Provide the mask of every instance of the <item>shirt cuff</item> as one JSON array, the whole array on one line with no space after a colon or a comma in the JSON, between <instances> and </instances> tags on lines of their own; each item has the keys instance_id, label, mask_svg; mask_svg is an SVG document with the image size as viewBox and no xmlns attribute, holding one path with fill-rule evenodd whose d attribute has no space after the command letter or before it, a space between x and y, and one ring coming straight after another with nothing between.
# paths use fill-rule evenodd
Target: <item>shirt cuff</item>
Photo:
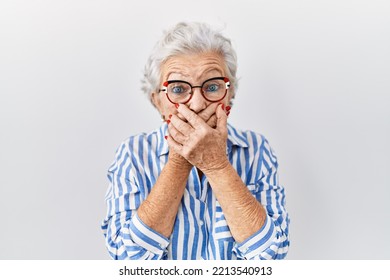
<instances>
[{"instance_id":1,"label":"shirt cuff","mask_svg":"<svg viewBox=\"0 0 390 280\"><path fill-rule=\"evenodd\" d=\"M261 229L248 238L244 241L240 243L236 243L233 250L235 251L238 257L245 259L251 259L254 257L259 255L272 245L277 235L277 232L272 219L267 215L264 224Z\"/></svg>"},{"instance_id":2,"label":"shirt cuff","mask_svg":"<svg viewBox=\"0 0 390 280\"><path fill-rule=\"evenodd\" d=\"M152 229L145 224L143 222L139 217L137 213L132 217L131 223L130 221L129 226L129 230L130 236L133 241L140 246L144 248L148 251L161 255L165 251L169 244L169 240L164 236L157 232Z\"/></svg>"}]
</instances>

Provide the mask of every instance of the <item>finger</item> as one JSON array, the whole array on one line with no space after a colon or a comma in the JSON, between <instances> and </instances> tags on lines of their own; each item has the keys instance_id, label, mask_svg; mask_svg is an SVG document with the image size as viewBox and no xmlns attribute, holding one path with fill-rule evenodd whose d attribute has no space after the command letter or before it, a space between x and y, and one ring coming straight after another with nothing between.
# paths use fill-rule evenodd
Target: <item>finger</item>
<instances>
[{"instance_id":1,"label":"finger","mask_svg":"<svg viewBox=\"0 0 390 280\"><path fill-rule=\"evenodd\" d=\"M222 106L218 106L216 114L217 120L216 129L220 132L224 134L227 133L227 115L223 109L222 110Z\"/></svg>"},{"instance_id":2,"label":"finger","mask_svg":"<svg viewBox=\"0 0 390 280\"><path fill-rule=\"evenodd\" d=\"M177 142L180 144L184 144L188 139L188 136L183 135L180 131L177 130L175 126L171 123L168 126L168 131L170 138L172 138Z\"/></svg>"},{"instance_id":3,"label":"finger","mask_svg":"<svg viewBox=\"0 0 390 280\"><path fill-rule=\"evenodd\" d=\"M178 117L180 119L186 122L188 121L179 113L173 113L175 114L170 114L168 117L169 123L171 120L172 116L174 116L174 115Z\"/></svg>"},{"instance_id":4,"label":"finger","mask_svg":"<svg viewBox=\"0 0 390 280\"><path fill-rule=\"evenodd\" d=\"M183 146L170 136L169 135L166 139L168 143L169 148L174 150L174 151L180 155L182 155L182 152Z\"/></svg>"},{"instance_id":5,"label":"finger","mask_svg":"<svg viewBox=\"0 0 390 280\"><path fill-rule=\"evenodd\" d=\"M186 106L187 105L182 104L178 104L177 109L177 110L188 122L194 129L199 128L202 126L206 125L205 121L201 118L195 113Z\"/></svg>"},{"instance_id":6,"label":"finger","mask_svg":"<svg viewBox=\"0 0 390 280\"><path fill-rule=\"evenodd\" d=\"M207 120L207 124L211 127L214 128L216 128L217 122L217 118L216 114L214 114Z\"/></svg>"},{"instance_id":7,"label":"finger","mask_svg":"<svg viewBox=\"0 0 390 280\"><path fill-rule=\"evenodd\" d=\"M184 135L188 136L193 130L192 126L191 125L187 123L187 120L183 120L176 115L173 115L171 118L170 123L173 127L174 126L177 131Z\"/></svg>"},{"instance_id":8,"label":"finger","mask_svg":"<svg viewBox=\"0 0 390 280\"><path fill-rule=\"evenodd\" d=\"M218 103L211 103L210 105L206 107L207 108L203 110L197 115L200 117L205 121L207 122L211 117L213 115L214 115L218 106Z\"/></svg>"},{"instance_id":9,"label":"finger","mask_svg":"<svg viewBox=\"0 0 390 280\"><path fill-rule=\"evenodd\" d=\"M187 120L179 113L177 114L175 114L179 119L185 122L187 122Z\"/></svg>"}]
</instances>

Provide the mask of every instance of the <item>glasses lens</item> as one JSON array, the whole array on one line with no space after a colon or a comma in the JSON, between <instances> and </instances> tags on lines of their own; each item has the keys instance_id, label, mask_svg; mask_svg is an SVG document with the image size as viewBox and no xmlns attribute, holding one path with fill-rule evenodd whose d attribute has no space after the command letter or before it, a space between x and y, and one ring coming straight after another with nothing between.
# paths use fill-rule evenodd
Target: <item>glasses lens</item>
<instances>
[{"instance_id":1,"label":"glasses lens","mask_svg":"<svg viewBox=\"0 0 390 280\"><path fill-rule=\"evenodd\" d=\"M191 90L191 86L188 84L184 82L173 82L168 84L167 90L170 100L177 103L184 102L188 99L190 98Z\"/></svg>"},{"instance_id":2,"label":"glasses lens","mask_svg":"<svg viewBox=\"0 0 390 280\"><path fill-rule=\"evenodd\" d=\"M222 98L225 94L226 90L226 85L223 79L212 79L207 81L202 85L202 89L203 93L207 99L212 100L218 100Z\"/></svg>"}]
</instances>

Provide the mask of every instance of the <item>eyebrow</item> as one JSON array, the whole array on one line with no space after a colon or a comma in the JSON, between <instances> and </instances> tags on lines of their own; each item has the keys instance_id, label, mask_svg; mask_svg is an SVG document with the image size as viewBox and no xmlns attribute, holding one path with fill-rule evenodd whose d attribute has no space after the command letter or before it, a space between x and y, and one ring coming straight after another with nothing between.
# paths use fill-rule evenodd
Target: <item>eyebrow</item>
<instances>
[{"instance_id":1,"label":"eyebrow","mask_svg":"<svg viewBox=\"0 0 390 280\"><path fill-rule=\"evenodd\" d=\"M203 71L197 78L196 76L197 80L198 80L205 75L206 75L210 72L214 71L218 72L218 76L223 76L223 69L221 69L218 67L214 67L209 69L205 71Z\"/></svg>"},{"instance_id":2,"label":"eyebrow","mask_svg":"<svg viewBox=\"0 0 390 280\"><path fill-rule=\"evenodd\" d=\"M223 70L219 68L215 67L208 69L207 70L202 72L193 79L195 80L203 81L210 78L223 76ZM171 69L173 70L169 72L166 79L168 80L178 80L187 79L190 77L194 77L190 75L181 71L175 71L175 69ZM213 76L214 77L207 77L207 74L213 71L218 72L218 74ZM177 74L181 77L177 78L172 79L170 76L173 74Z\"/></svg>"},{"instance_id":3,"label":"eyebrow","mask_svg":"<svg viewBox=\"0 0 390 280\"><path fill-rule=\"evenodd\" d=\"M187 78L192 76L188 75L190 74L184 73L181 71L175 70L177 69L171 69L173 70L168 73L167 74L167 79L169 79L169 77L173 74L177 74L181 76Z\"/></svg>"}]
</instances>

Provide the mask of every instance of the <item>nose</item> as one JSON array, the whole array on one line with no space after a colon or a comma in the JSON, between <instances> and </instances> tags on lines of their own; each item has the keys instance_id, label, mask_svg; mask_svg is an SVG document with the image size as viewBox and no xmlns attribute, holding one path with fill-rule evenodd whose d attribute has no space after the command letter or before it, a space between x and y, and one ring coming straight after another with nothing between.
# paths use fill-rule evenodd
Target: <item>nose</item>
<instances>
[{"instance_id":1,"label":"nose","mask_svg":"<svg viewBox=\"0 0 390 280\"><path fill-rule=\"evenodd\" d=\"M188 103L188 107L193 111L196 113L198 113L203 110L207 107L207 102L209 102L205 99L204 98L201 92L201 88L195 87L197 88L193 88L193 94L190 101Z\"/></svg>"}]
</instances>

